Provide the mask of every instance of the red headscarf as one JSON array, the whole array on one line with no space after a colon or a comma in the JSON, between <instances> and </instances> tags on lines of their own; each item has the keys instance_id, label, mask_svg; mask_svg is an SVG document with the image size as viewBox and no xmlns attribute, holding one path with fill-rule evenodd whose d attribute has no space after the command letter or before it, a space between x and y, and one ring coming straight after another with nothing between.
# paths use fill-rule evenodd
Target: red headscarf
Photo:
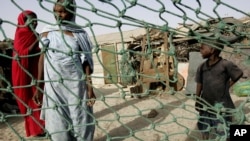
<instances>
[{"instance_id":1,"label":"red headscarf","mask_svg":"<svg viewBox=\"0 0 250 141\"><path fill-rule=\"evenodd\" d=\"M36 15L35 13L29 10L26 10L19 14L18 19L18 25L16 29L14 43L15 50L20 54L18 55L27 55L28 49L28 48L36 39L37 38L36 33L33 32L28 25L25 25L27 18L28 20L27 16L32 14L35 15Z\"/></svg>"}]
</instances>

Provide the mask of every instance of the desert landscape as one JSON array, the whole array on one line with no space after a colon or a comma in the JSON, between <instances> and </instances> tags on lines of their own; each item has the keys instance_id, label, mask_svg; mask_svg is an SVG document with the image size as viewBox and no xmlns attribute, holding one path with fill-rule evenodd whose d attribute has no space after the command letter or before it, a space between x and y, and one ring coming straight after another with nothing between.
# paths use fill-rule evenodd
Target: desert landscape
<instances>
[{"instance_id":1,"label":"desert landscape","mask_svg":"<svg viewBox=\"0 0 250 141\"><path fill-rule=\"evenodd\" d=\"M197 129L196 124L198 116L198 112L195 111L194 106L194 101L192 97L181 92L176 93L173 95L166 93L162 93L154 94L140 98L131 98L127 88L118 89L117 85L104 85L102 86L96 87L95 91L98 96L98 98L94 106L94 114L97 121L94 141L116 140L131 141L139 140L152 141L168 140L171 141L194 141L199 139L200 135ZM1 114L0 133L0 141L7 141L30 140L37 141L39 140L48 141L50 140L46 138L26 138L24 128L23 118L15 116L6 118ZM236 105L238 105L243 102L246 98L233 95L232 96Z\"/></svg>"}]
</instances>

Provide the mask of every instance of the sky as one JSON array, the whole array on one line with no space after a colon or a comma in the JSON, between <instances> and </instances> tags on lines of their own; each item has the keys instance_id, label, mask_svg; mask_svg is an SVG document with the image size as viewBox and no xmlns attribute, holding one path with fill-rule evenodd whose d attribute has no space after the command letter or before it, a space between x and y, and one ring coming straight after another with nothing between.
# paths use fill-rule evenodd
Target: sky
<instances>
[{"instance_id":1,"label":"sky","mask_svg":"<svg viewBox=\"0 0 250 141\"><path fill-rule=\"evenodd\" d=\"M216 11L220 17L231 17L240 18L247 15L244 13L250 13L250 7L249 9L250 1L248 0L219 0L234 8L230 8L221 4L216 7L216 3L212 0L136 0L113 0L110 4L102 2L98 0L76 0L77 7L77 12L76 23L82 26L91 36L105 34L115 32L119 32L118 24L117 20L122 22L121 30L124 31L131 30L144 25L140 23L142 21L160 26L166 24L170 27L174 28L178 26L178 23L183 23L184 19L182 18L185 14L189 18L194 20L187 20L188 23L192 23L195 21L199 22L201 19L197 18L195 12L186 7L194 9L198 9L211 17L217 17ZM54 17L52 12L53 6L52 0L0 0L0 18L2 21L1 28L3 32L0 31L0 41L2 41L5 37L14 39L14 37L18 15L23 10L32 10L38 15L38 25L37 29L38 34L46 24L55 23ZM120 17L122 10L125 16L134 18L131 21ZM164 7L166 11L161 15L159 11ZM199 16L205 19L209 18L203 14L199 14ZM173 1L181 2L181 4L174 5ZM135 6L131 5L131 2L137 2ZM199 5L196 1L201 1L201 8ZM89 23L93 24L91 28L88 27Z\"/></svg>"}]
</instances>

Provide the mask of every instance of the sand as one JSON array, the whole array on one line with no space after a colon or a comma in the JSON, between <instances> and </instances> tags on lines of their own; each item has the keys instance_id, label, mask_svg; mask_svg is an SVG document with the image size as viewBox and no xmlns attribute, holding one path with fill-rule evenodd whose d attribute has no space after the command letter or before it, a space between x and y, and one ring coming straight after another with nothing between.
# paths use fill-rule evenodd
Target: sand
<instances>
[{"instance_id":1,"label":"sand","mask_svg":"<svg viewBox=\"0 0 250 141\"><path fill-rule=\"evenodd\" d=\"M97 121L94 141L104 141L108 139L113 140L133 141L137 140L154 141L162 140L179 141L191 141L198 140L200 135L196 127L198 113L194 109L194 100L181 92L172 95L165 93L152 94L141 98L142 99L131 98L127 88L123 88L124 93L114 85L104 85L95 90L98 98L94 106L94 113ZM17 141L22 139L25 140L40 140L49 141L49 139L37 138L25 138L24 122L22 117L7 118L8 125L3 122L0 125L0 141ZM238 105L246 98L233 95L234 102ZM149 111L153 111L152 117L148 118ZM3 119L1 115L1 120Z\"/></svg>"}]
</instances>

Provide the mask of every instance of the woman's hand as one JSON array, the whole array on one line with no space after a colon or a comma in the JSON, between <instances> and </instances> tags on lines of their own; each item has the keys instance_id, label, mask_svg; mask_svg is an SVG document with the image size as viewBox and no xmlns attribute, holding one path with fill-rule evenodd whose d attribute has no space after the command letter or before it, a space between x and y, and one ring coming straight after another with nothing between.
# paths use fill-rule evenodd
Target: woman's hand
<instances>
[{"instance_id":1,"label":"woman's hand","mask_svg":"<svg viewBox=\"0 0 250 141\"><path fill-rule=\"evenodd\" d=\"M88 92L88 98L87 105L92 107L95 103L96 97L94 92L93 91L93 90L89 91Z\"/></svg>"},{"instance_id":2,"label":"woman's hand","mask_svg":"<svg viewBox=\"0 0 250 141\"><path fill-rule=\"evenodd\" d=\"M40 106L41 104L42 106L42 100L43 94L38 90L37 89L32 99L34 103Z\"/></svg>"},{"instance_id":3,"label":"woman's hand","mask_svg":"<svg viewBox=\"0 0 250 141\"><path fill-rule=\"evenodd\" d=\"M93 106L95 102L96 98L95 94L93 90L91 76L90 77L91 73L91 68L88 62L86 61L81 65L83 66L83 70L86 75L87 90L88 98L87 105L89 106Z\"/></svg>"}]
</instances>

